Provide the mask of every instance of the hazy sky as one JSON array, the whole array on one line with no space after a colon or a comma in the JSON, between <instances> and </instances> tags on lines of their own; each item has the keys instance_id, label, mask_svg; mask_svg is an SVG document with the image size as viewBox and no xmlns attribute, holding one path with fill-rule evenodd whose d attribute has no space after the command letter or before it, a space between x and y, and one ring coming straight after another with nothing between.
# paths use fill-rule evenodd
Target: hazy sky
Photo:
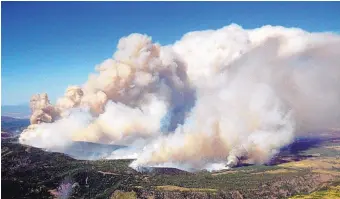
<instances>
[{"instance_id":1,"label":"hazy sky","mask_svg":"<svg viewBox=\"0 0 340 199\"><path fill-rule=\"evenodd\" d=\"M2 74L2 105L27 103L32 94L44 92L48 93L52 101L63 94L67 86L71 84L81 84L86 81L89 73L94 72L95 65L100 63L113 55L119 38L135 32L148 34L155 40L163 44L169 44L180 39L183 34L189 31L220 28L231 23L236 23L245 28L255 28L265 25L280 25L288 27L298 27L310 31L340 31L340 2L250 2L137 2L2 2L2 41L2 56L1 60Z\"/></svg>"}]
</instances>

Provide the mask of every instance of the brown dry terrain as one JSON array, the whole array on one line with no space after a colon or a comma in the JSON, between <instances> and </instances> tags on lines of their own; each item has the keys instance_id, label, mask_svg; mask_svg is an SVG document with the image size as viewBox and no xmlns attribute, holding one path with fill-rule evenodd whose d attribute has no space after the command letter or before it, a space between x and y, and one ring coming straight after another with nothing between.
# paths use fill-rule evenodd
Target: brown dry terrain
<instances>
[{"instance_id":1,"label":"brown dry terrain","mask_svg":"<svg viewBox=\"0 0 340 199\"><path fill-rule=\"evenodd\" d=\"M87 161L76 160L60 153L52 153L31 147L13 143L11 139L3 139L1 151L2 155L2 198L54 198L65 196L64 198L199 198L316 198L338 198L340 182L340 162L339 149L340 145L339 132L329 132L321 137L300 139L284 149L267 165L246 165L229 170L210 173L206 171L191 173L172 168L148 168L149 172L139 173L128 167L131 160L109 160Z\"/></svg>"}]
</instances>

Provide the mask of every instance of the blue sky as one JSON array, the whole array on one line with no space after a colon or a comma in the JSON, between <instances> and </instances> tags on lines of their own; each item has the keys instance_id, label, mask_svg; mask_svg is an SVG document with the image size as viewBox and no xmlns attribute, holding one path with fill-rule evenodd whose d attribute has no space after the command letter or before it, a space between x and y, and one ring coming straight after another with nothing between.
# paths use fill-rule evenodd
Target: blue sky
<instances>
[{"instance_id":1,"label":"blue sky","mask_svg":"<svg viewBox=\"0 0 340 199\"><path fill-rule=\"evenodd\" d=\"M310 31L340 31L340 2L209 2L86 2L2 2L1 30L2 38L1 73L2 85L2 105L8 105L28 103L31 95L36 93L47 92L53 103L57 97L62 95L69 84L81 84L86 81L89 73L94 72L95 65L112 56L116 48L117 43L120 38L134 32L143 33L152 36L153 40L166 45L180 39L183 34L189 31L220 28L231 23L236 23L246 28L255 28L264 25L280 25L290 27L298 27Z\"/></svg>"}]
</instances>

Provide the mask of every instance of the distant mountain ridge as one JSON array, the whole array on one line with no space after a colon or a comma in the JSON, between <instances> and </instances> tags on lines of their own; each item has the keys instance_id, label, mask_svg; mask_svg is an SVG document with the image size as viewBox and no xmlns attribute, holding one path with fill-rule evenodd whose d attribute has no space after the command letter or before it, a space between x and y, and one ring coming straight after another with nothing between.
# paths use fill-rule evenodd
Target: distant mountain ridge
<instances>
[{"instance_id":1,"label":"distant mountain ridge","mask_svg":"<svg viewBox=\"0 0 340 199\"><path fill-rule=\"evenodd\" d=\"M1 116L6 116L14 118L25 119L29 118L31 114L31 111L28 104L21 104L19 105L2 105L1 108Z\"/></svg>"},{"instance_id":2,"label":"distant mountain ridge","mask_svg":"<svg viewBox=\"0 0 340 199\"><path fill-rule=\"evenodd\" d=\"M14 135L18 134L30 124L30 123L29 119L21 119L5 116L1 116L1 131L2 131L13 134Z\"/></svg>"}]
</instances>

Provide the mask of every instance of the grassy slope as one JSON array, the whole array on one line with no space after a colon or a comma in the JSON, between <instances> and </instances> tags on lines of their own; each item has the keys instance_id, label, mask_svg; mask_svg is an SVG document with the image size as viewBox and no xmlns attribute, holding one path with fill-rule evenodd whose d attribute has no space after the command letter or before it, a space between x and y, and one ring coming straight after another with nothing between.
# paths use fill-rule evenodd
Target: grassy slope
<instances>
[{"instance_id":1,"label":"grassy slope","mask_svg":"<svg viewBox=\"0 0 340 199\"><path fill-rule=\"evenodd\" d=\"M339 199L340 197L340 185L336 186L332 186L326 189L313 192L311 194L301 195L297 195L293 197L290 198L293 199L321 199L319 198L326 199Z\"/></svg>"}]
</instances>

